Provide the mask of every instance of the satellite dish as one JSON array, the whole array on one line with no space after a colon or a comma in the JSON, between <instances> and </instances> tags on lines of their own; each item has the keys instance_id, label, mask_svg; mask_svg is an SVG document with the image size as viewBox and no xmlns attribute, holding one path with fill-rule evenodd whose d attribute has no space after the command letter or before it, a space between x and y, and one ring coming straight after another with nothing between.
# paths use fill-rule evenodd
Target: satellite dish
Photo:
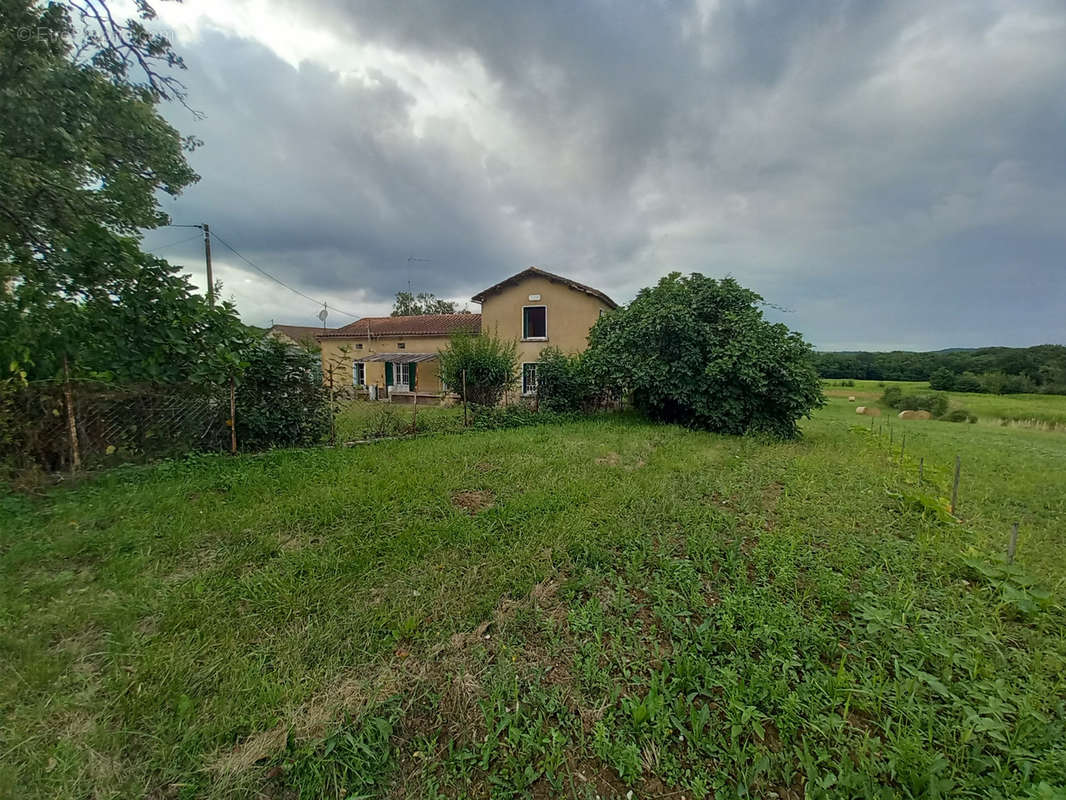
<instances>
[{"instance_id":1,"label":"satellite dish","mask_svg":"<svg viewBox=\"0 0 1066 800\"><path fill-rule=\"evenodd\" d=\"M319 320L323 322L327 319L328 315L328 311L325 306L317 315Z\"/></svg>"}]
</instances>

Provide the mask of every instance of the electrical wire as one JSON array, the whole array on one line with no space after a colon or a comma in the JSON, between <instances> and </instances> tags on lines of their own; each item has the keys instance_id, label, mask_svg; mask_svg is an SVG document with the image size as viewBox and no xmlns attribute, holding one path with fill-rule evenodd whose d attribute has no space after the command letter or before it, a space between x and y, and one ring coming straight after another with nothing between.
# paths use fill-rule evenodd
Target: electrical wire
<instances>
[{"instance_id":1,"label":"electrical wire","mask_svg":"<svg viewBox=\"0 0 1066 800\"><path fill-rule=\"evenodd\" d=\"M187 237L180 240L156 247L146 251L146 253L152 253L196 239L202 239L202 235L198 234L194 234L193 236Z\"/></svg>"},{"instance_id":2,"label":"electrical wire","mask_svg":"<svg viewBox=\"0 0 1066 800\"><path fill-rule=\"evenodd\" d=\"M243 255L212 229L211 232L211 237L219 241L239 258L259 272L268 278L288 289L298 295L328 309L335 311L343 315L358 319L362 316L345 311L308 295L290 286L265 270Z\"/></svg>"}]
</instances>

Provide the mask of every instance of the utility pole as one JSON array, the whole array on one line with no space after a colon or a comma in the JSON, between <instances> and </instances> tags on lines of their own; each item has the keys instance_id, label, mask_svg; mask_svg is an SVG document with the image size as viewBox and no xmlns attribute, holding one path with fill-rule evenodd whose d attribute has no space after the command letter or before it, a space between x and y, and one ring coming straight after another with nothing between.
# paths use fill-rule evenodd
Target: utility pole
<instances>
[{"instance_id":1,"label":"utility pole","mask_svg":"<svg viewBox=\"0 0 1066 800\"><path fill-rule=\"evenodd\" d=\"M214 295L213 274L211 256L211 250L210 229L208 223L204 223L199 227L203 228L206 266L207 281L208 285L207 290L207 294L209 305L214 307Z\"/></svg>"}]
</instances>

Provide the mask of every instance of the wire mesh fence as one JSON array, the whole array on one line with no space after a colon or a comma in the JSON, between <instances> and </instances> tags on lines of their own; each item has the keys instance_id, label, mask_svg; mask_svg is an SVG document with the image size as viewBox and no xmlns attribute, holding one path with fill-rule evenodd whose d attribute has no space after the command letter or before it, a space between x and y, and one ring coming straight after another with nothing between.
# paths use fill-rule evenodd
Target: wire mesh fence
<instances>
[{"instance_id":1,"label":"wire mesh fence","mask_svg":"<svg viewBox=\"0 0 1066 800\"><path fill-rule=\"evenodd\" d=\"M119 386L91 381L41 382L6 390L0 398L0 464L13 474L29 470L60 472L80 468L89 469L183 455L191 452L222 450L229 447L229 389L182 384L144 384Z\"/></svg>"}]
</instances>

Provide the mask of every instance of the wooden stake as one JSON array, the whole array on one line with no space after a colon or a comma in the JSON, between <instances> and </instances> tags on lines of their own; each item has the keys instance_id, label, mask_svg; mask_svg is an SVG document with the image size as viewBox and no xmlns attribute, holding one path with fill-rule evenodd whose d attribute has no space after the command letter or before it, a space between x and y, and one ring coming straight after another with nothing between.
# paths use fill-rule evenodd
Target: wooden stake
<instances>
[{"instance_id":1,"label":"wooden stake","mask_svg":"<svg viewBox=\"0 0 1066 800\"><path fill-rule=\"evenodd\" d=\"M904 431L902 435L900 463L902 468L904 461L905 448L906 440L906 432Z\"/></svg>"},{"instance_id":2,"label":"wooden stake","mask_svg":"<svg viewBox=\"0 0 1066 800\"><path fill-rule=\"evenodd\" d=\"M417 432L417 393L413 391L412 395L413 399L412 431L412 433Z\"/></svg>"},{"instance_id":3,"label":"wooden stake","mask_svg":"<svg viewBox=\"0 0 1066 800\"><path fill-rule=\"evenodd\" d=\"M230 382L230 413L231 441L231 454L237 455L237 442L235 412L235 380L231 375Z\"/></svg>"},{"instance_id":4,"label":"wooden stake","mask_svg":"<svg viewBox=\"0 0 1066 800\"><path fill-rule=\"evenodd\" d=\"M64 391L71 455L71 473L74 474L80 467L80 453L72 390L68 360L64 355L63 363L65 380Z\"/></svg>"},{"instance_id":5,"label":"wooden stake","mask_svg":"<svg viewBox=\"0 0 1066 800\"><path fill-rule=\"evenodd\" d=\"M918 473L918 480L919 486L923 484L924 461L924 457L921 457L919 462Z\"/></svg>"},{"instance_id":6,"label":"wooden stake","mask_svg":"<svg viewBox=\"0 0 1066 800\"><path fill-rule=\"evenodd\" d=\"M955 515L957 506L958 491L960 478L961 464L961 458L957 454L956 459L952 493L950 511L952 515Z\"/></svg>"},{"instance_id":7,"label":"wooden stake","mask_svg":"<svg viewBox=\"0 0 1066 800\"><path fill-rule=\"evenodd\" d=\"M464 423L464 427L468 427L467 397L466 370L462 369L462 389L463 401Z\"/></svg>"},{"instance_id":8,"label":"wooden stake","mask_svg":"<svg viewBox=\"0 0 1066 800\"><path fill-rule=\"evenodd\" d=\"M1012 564L1014 560L1017 544L1019 526L1019 522L1015 522L1012 527L1007 552L1007 558L1008 564Z\"/></svg>"}]
</instances>

